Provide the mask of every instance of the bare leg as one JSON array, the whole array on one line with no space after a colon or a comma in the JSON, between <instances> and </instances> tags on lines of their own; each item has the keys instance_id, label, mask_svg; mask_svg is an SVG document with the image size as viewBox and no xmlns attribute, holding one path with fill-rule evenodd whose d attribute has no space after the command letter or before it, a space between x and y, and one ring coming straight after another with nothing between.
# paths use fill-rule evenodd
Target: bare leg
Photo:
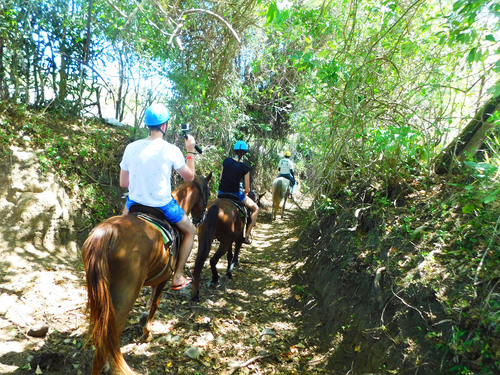
<instances>
[{"instance_id":1,"label":"bare leg","mask_svg":"<svg viewBox=\"0 0 500 375\"><path fill-rule=\"evenodd\" d=\"M252 212L251 216L252 222L248 225L247 230L245 236L247 238L250 236L252 228L255 226L257 219L259 211L259 207L258 206L254 201L247 197L246 196L244 203L247 207L249 207Z\"/></svg>"},{"instance_id":2,"label":"bare leg","mask_svg":"<svg viewBox=\"0 0 500 375\"><path fill-rule=\"evenodd\" d=\"M185 282L185 278L183 275L184 268L193 246L196 229L189 219L185 214L181 221L175 224L184 234L184 238L180 246L179 253L177 258L176 267L173 276L172 281L172 285L180 285Z\"/></svg>"}]
</instances>

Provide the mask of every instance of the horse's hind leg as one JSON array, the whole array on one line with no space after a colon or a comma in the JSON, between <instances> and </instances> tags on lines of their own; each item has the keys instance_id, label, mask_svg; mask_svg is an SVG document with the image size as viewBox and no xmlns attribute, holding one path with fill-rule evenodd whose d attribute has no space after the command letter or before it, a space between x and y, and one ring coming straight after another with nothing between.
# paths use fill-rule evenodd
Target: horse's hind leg
<instances>
[{"instance_id":1,"label":"horse's hind leg","mask_svg":"<svg viewBox=\"0 0 500 375\"><path fill-rule=\"evenodd\" d=\"M219 275L217 269L217 264L222 256L227 250L227 246L228 245L221 241L219 247L217 251L210 260L210 265L212 273L212 277L211 286L215 286L218 283L219 279ZM231 246L231 243L229 243L229 246Z\"/></svg>"},{"instance_id":2,"label":"horse's hind leg","mask_svg":"<svg viewBox=\"0 0 500 375\"><path fill-rule=\"evenodd\" d=\"M237 242L235 245L234 256L232 256L230 260L228 255L228 267L226 275L227 275L230 280L232 277L232 273L234 270L239 264L239 254L241 249L242 243L243 242ZM232 254L231 249L229 252Z\"/></svg>"},{"instance_id":3,"label":"horse's hind leg","mask_svg":"<svg viewBox=\"0 0 500 375\"><path fill-rule=\"evenodd\" d=\"M126 325L128 315L132 308L134 303L138 296L141 288L142 283L133 277L127 280L127 282L122 278L111 284L110 292L113 304L115 310L116 324L118 336L120 336Z\"/></svg>"},{"instance_id":4,"label":"horse's hind leg","mask_svg":"<svg viewBox=\"0 0 500 375\"><path fill-rule=\"evenodd\" d=\"M233 259L232 245L227 252L227 270L226 274L230 277L230 270L232 265ZM234 266L233 267L234 269Z\"/></svg>"},{"instance_id":5,"label":"horse's hind leg","mask_svg":"<svg viewBox=\"0 0 500 375\"><path fill-rule=\"evenodd\" d=\"M282 208L282 212L281 216L284 217L284 215L285 207L288 195L288 189L286 194L285 194Z\"/></svg>"},{"instance_id":6,"label":"horse's hind leg","mask_svg":"<svg viewBox=\"0 0 500 375\"><path fill-rule=\"evenodd\" d=\"M152 340L151 328L154 315L158 308L161 295L164 288L168 280L163 282L152 287L150 304L149 309L149 313L145 324L143 328L143 335L141 340L148 342Z\"/></svg>"}]
</instances>

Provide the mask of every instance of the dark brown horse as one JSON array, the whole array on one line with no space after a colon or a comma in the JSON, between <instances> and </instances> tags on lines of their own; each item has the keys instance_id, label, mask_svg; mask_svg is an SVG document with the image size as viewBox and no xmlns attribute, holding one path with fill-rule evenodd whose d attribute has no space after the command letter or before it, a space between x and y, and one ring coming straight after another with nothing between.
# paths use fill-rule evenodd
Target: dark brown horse
<instances>
[{"instance_id":1,"label":"dark brown horse","mask_svg":"<svg viewBox=\"0 0 500 375\"><path fill-rule=\"evenodd\" d=\"M152 286L152 292L147 321L143 328L143 339L149 339L153 317L158 307L162 290L171 277L174 269L176 260L164 246L162 234L154 225L133 215L111 217L94 228L85 242L82 249L83 262L85 270L88 295L88 305L91 335L96 350L91 375L98 375L109 359L113 370L127 375L134 374L125 361L120 349L119 338L126 324L128 315L143 286ZM206 210L209 194L208 182L211 177L211 173L207 178L197 177L190 183L185 182L172 193L174 197L187 215L192 214L193 220L201 220Z\"/></svg>"},{"instance_id":2,"label":"dark brown horse","mask_svg":"<svg viewBox=\"0 0 500 375\"><path fill-rule=\"evenodd\" d=\"M224 198L218 198L209 202L204 222L199 226L198 233L198 252L193 273L192 298L195 301L199 301L199 292L201 273L205 262L210 252L212 243L215 237L219 242L219 248L210 260L210 265L212 273L212 278L211 285L214 286L219 282L219 275L217 271L217 263L224 254L227 253L227 271L225 276L230 279L234 269L238 264L240 251L243 241L245 223L240 210L230 199ZM261 195L255 191L251 190L248 195L252 199L259 205L260 199L265 193ZM234 254L231 248L234 242Z\"/></svg>"}]
</instances>

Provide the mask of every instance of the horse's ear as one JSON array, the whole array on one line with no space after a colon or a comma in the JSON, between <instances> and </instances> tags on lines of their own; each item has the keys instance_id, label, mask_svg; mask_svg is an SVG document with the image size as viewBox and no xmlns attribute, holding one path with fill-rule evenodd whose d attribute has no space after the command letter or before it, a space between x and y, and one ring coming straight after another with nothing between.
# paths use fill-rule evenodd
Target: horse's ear
<instances>
[{"instance_id":1,"label":"horse's ear","mask_svg":"<svg viewBox=\"0 0 500 375\"><path fill-rule=\"evenodd\" d=\"M207 175L206 179L208 183L211 179L212 177L212 172L210 172L208 176Z\"/></svg>"}]
</instances>

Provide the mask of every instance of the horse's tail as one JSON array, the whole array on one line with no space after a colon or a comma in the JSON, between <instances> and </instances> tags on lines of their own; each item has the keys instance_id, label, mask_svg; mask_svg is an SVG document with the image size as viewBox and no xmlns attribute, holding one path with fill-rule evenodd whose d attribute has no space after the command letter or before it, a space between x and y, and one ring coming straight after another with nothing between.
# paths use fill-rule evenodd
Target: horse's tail
<instances>
[{"instance_id":1,"label":"horse's tail","mask_svg":"<svg viewBox=\"0 0 500 375\"><path fill-rule=\"evenodd\" d=\"M130 375L134 373L127 364L120 350L118 332L116 321L115 312L109 290L110 274L108 260L118 235L116 225L104 222L93 230L82 247L83 262L86 274L86 281L88 297L87 310L89 318L91 339L96 349L92 371L92 375L99 375L109 358L113 362L117 369L126 375Z\"/></svg>"},{"instance_id":2,"label":"horse's tail","mask_svg":"<svg viewBox=\"0 0 500 375\"><path fill-rule=\"evenodd\" d=\"M201 273L205 262L209 255L211 247L215 234L219 211L219 206L215 204L208 209L203 224L199 227L198 238L198 252L196 257L194 270L193 275L192 300L199 301L199 286L201 278Z\"/></svg>"}]
</instances>

